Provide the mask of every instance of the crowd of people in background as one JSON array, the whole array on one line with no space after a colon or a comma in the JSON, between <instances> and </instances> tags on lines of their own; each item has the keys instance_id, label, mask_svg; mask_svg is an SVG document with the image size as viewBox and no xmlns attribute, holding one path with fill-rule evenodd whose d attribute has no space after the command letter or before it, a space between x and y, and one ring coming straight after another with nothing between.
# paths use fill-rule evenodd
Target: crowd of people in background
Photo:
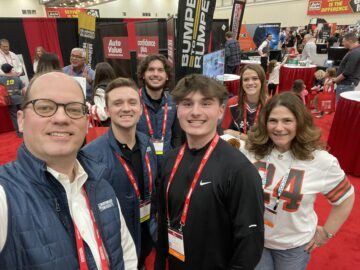
<instances>
[{"instance_id":1,"label":"crowd of people in background","mask_svg":"<svg viewBox=\"0 0 360 270\"><path fill-rule=\"evenodd\" d=\"M321 92L336 88L337 94L354 90L360 79L360 54L359 37L352 32L328 40L328 44L342 43L349 50L336 71L333 67L313 75L318 79L312 89L307 89L302 80L296 80L290 92L278 94L279 70L287 61L292 48L302 52L302 58L311 60L316 47L313 33L295 33L284 28L280 34L281 62L269 61L271 34L267 34L258 51L262 63L245 65L241 70L241 45L230 32L226 33L226 71L230 73L240 72L239 94L230 98L223 84L199 74L191 74L181 79L172 90L168 87L174 73L167 58L161 54L150 55L141 60L137 70L139 86L132 79L118 77L110 63L100 62L92 69L86 64L86 51L81 48L72 48L69 66L61 67L59 57L40 46L36 48L33 67L35 74L26 90L19 77L23 72L22 64L6 39L0 39L0 82L7 86L11 98L10 113L17 135L25 141L19 148L16 161L0 168L0 269L24 269L30 266L36 269L143 269L151 253L156 251L154 266L155 270L222 269L285 269L302 270L306 268L312 251L324 245L334 237L350 213L354 202L354 190L334 156L328 153L320 139L321 131L315 127L311 113L305 105L308 91ZM325 196L333 207L324 224L318 224L313 202L319 192ZM90 121L93 129L100 125L108 128L104 135L83 146Z\"/></svg>"}]
</instances>

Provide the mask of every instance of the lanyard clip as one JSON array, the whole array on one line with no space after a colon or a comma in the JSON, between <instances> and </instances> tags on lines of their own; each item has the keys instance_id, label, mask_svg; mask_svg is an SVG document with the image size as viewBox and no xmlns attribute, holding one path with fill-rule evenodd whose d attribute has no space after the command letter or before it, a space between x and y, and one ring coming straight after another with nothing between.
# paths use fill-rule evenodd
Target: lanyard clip
<instances>
[{"instance_id":1,"label":"lanyard clip","mask_svg":"<svg viewBox=\"0 0 360 270\"><path fill-rule=\"evenodd\" d=\"M184 224L180 223L180 227L179 230L181 233L184 226Z\"/></svg>"}]
</instances>

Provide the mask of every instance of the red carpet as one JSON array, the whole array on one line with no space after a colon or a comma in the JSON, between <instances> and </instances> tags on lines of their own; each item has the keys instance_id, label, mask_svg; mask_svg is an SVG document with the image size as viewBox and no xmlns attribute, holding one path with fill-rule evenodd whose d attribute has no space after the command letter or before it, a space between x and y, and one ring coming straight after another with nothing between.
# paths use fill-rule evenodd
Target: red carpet
<instances>
[{"instance_id":1,"label":"red carpet","mask_svg":"<svg viewBox=\"0 0 360 270\"><path fill-rule=\"evenodd\" d=\"M308 270L349 270L360 269L360 206L356 201L352 212L338 234L326 245L314 251L309 264ZM16 151L23 139L16 138L15 132L9 132L0 134L0 165L15 159L16 155ZM323 224L330 210L330 206L324 196L319 195L315 204L316 211L319 217L319 223ZM315 119L315 124L323 130L322 139L326 143L334 114L329 114L320 119ZM356 197L359 198L360 194L360 179L349 175L348 176L355 188ZM146 270L150 270L153 268L148 266ZM151 257L149 261L153 260L153 255ZM150 262L146 265L152 265Z\"/></svg>"}]
</instances>

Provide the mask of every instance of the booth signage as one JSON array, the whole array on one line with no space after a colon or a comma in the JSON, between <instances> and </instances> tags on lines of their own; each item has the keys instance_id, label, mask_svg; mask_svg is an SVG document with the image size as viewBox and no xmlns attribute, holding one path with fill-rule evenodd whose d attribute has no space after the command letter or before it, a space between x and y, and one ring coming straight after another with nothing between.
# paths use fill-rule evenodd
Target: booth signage
<instances>
[{"instance_id":1,"label":"booth signage","mask_svg":"<svg viewBox=\"0 0 360 270\"><path fill-rule=\"evenodd\" d=\"M47 17L58 18L78 18L78 15L81 13L86 13L89 15L91 15L96 17L100 17L98 9L94 9L76 8L46 8L46 13Z\"/></svg>"},{"instance_id":2,"label":"booth signage","mask_svg":"<svg viewBox=\"0 0 360 270\"><path fill-rule=\"evenodd\" d=\"M140 60L152 54L158 54L159 52L159 37L157 36L137 36L136 39L136 43L137 59Z\"/></svg>"},{"instance_id":3,"label":"booth signage","mask_svg":"<svg viewBox=\"0 0 360 270\"><path fill-rule=\"evenodd\" d=\"M108 59L130 59L130 54L128 38L126 37L104 37L103 39L104 57Z\"/></svg>"},{"instance_id":4,"label":"booth signage","mask_svg":"<svg viewBox=\"0 0 360 270\"><path fill-rule=\"evenodd\" d=\"M360 0L309 0L308 9L307 15L318 15L339 14L345 14L360 13Z\"/></svg>"}]
</instances>

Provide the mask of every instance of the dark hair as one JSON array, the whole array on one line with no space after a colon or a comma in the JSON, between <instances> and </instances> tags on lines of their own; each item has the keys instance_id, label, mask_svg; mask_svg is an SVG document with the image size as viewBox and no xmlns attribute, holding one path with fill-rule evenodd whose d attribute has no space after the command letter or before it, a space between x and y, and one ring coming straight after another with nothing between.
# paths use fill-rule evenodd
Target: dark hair
<instances>
[{"instance_id":1,"label":"dark hair","mask_svg":"<svg viewBox=\"0 0 360 270\"><path fill-rule=\"evenodd\" d=\"M111 81L117 78L114 70L111 65L107 62L101 62L96 65L95 70L95 77L93 83L93 85L92 100L96 94L96 90L101 86L99 85L103 86L101 88L105 89L107 84Z\"/></svg>"},{"instance_id":2,"label":"dark hair","mask_svg":"<svg viewBox=\"0 0 360 270\"><path fill-rule=\"evenodd\" d=\"M314 125L312 116L303 103L301 99L295 94L291 92L285 92L271 98L262 110L257 123L249 132L245 148L249 151L255 154L256 158L260 159L269 154L274 146L273 142L268 135L267 124L269 116L273 109L279 106L284 106L295 116L296 122L296 135L291 143L290 150L295 158L301 160L309 160L313 158L312 152L315 150L324 148L322 143L320 142L321 130Z\"/></svg>"},{"instance_id":3,"label":"dark hair","mask_svg":"<svg viewBox=\"0 0 360 270\"><path fill-rule=\"evenodd\" d=\"M81 86L79 82L74 79L70 76L64 73L60 70L53 70L48 72L42 73L37 73L30 81L26 91L24 97L21 107L24 108L24 104L26 104L30 99L30 93L34 83L35 83L36 80L42 76L47 73L60 73L65 75L68 77L73 79L74 81L78 86L82 94L83 100L84 100L83 103L85 103L85 96Z\"/></svg>"},{"instance_id":4,"label":"dark hair","mask_svg":"<svg viewBox=\"0 0 360 270\"><path fill-rule=\"evenodd\" d=\"M299 94L303 91L305 84L303 80L299 79L294 81L291 89L292 92Z\"/></svg>"},{"instance_id":5,"label":"dark hair","mask_svg":"<svg viewBox=\"0 0 360 270\"><path fill-rule=\"evenodd\" d=\"M53 53L44 53L40 58L38 64L36 72L39 73L47 73L53 71L62 71L59 59L57 55Z\"/></svg>"},{"instance_id":6,"label":"dark hair","mask_svg":"<svg viewBox=\"0 0 360 270\"><path fill-rule=\"evenodd\" d=\"M266 82L266 78L265 73L263 69L260 65L250 64L244 67L241 72L240 77L240 84L238 98L238 110L241 114L244 110L246 94L243 87L243 76L244 72L248 70L252 70L256 72L260 80L261 84L260 92L259 97L259 102L262 108L265 105L267 98ZM241 115L237 116L240 117Z\"/></svg>"},{"instance_id":7,"label":"dark hair","mask_svg":"<svg viewBox=\"0 0 360 270\"><path fill-rule=\"evenodd\" d=\"M132 79L120 77L110 82L107 86L105 90L105 102L107 106L108 104L108 96L111 91L116 88L123 87L128 87L132 88L138 93L139 93L139 89L135 82Z\"/></svg>"},{"instance_id":8,"label":"dark hair","mask_svg":"<svg viewBox=\"0 0 360 270\"><path fill-rule=\"evenodd\" d=\"M266 36L266 38L270 36L271 35L273 35L271 33L267 33Z\"/></svg>"},{"instance_id":9,"label":"dark hair","mask_svg":"<svg viewBox=\"0 0 360 270\"><path fill-rule=\"evenodd\" d=\"M225 37L228 38L233 38L233 32L232 31L228 31L225 33Z\"/></svg>"},{"instance_id":10,"label":"dark hair","mask_svg":"<svg viewBox=\"0 0 360 270\"><path fill-rule=\"evenodd\" d=\"M44 48L41 46L39 46L35 48L35 53L34 60L39 60L40 57L38 56L37 51L38 49L42 51L42 54L46 53L45 52Z\"/></svg>"},{"instance_id":11,"label":"dark hair","mask_svg":"<svg viewBox=\"0 0 360 270\"><path fill-rule=\"evenodd\" d=\"M346 40L351 42L354 43L358 42L358 38L356 34L356 32L348 32L350 33L346 33L343 38Z\"/></svg>"},{"instance_id":12,"label":"dark hair","mask_svg":"<svg viewBox=\"0 0 360 270\"><path fill-rule=\"evenodd\" d=\"M169 82L172 75L172 69L169 62L166 57L160 54L156 54L154 55L150 55L143 59L138 66L137 73L137 74L139 81L140 83L140 81L144 83L144 79L143 78L146 71L150 63L151 62L157 60L161 61L162 62L166 73L169 79L167 82L168 83Z\"/></svg>"},{"instance_id":13,"label":"dark hair","mask_svg":"<svg viewBox=\"0 0 360 270\"><path fill-rule=\"evenodd\" d=\"M200 74L191 74L181 79L177 84L171 93L174 101L178 105L186 96L192 92L199 91L203 95L210 98L214 97L218 99L221 105L226 97L227 97L228 93L226 88L218 82L213 79L204 76Z\"/></svg>"}]
</instances>

